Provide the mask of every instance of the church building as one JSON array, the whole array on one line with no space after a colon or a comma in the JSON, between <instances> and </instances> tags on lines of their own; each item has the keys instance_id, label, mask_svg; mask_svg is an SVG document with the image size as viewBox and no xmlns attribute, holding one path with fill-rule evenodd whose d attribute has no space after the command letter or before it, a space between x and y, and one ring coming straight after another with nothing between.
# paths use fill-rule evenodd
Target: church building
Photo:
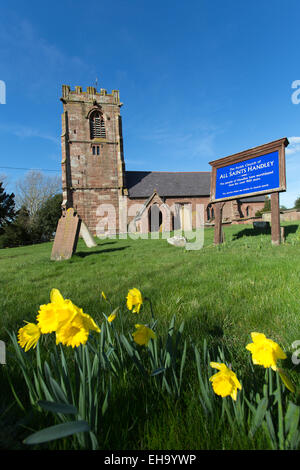
<instances>
[{"instance_id":1,"label":"church building","mask_svg":"<svg viewBox=\"0 0 300 470\"><path fill-rule=\"evenodd\" d=\"M204 204L204 223L211 223L214 218L214 209L210 202L210 172L168 172L146 171L126 171L123 143L122 122L120 111L122 104L117 90L113 90L110 94L103 88L99 92L93 87L88 87L84 92L79 85L72 91L68 85L63 85L61 100L63 104L62 125L62 168L63 208L73 207L92 233L96 235L103 230L112 233L124 233L130 230L145 233L151 231L167 231L180 228L189 229L196 228L196 205ZM223 209L223 222L242 223L255 216L256 212L264 207L265 196L258 196L226 202Z\"/></svg>"}]
</instances>

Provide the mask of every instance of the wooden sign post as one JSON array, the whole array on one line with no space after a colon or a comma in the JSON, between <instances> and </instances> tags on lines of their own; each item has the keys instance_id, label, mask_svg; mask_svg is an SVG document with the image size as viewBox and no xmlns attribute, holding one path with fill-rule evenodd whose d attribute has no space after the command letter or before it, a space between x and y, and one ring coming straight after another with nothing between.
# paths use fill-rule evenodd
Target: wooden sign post
<instances>
[{"instance_id":1,"label":"wooden sign post","mask_svg":"<svg viewBox=\"0 0 300 470\"><path fill-rule=\"evenodd\" d=\"M222 216L224 203L219 202L215 204L214 209L215 221L214 240L214 244L217 245L222 243L223 242L222 229Z\"/></svg>"},{"instance_id":2,"label":"wooden sign post","mask_svg":"<svg viewBox=\"0 0 300 470\"><path fill-rule=\"evenodd\" d=\"M287 138L283 138L224 158L209 162L212 167L211 180L211 187L210 202L214 204L215 210L215 232L214 243L218 244L222 243L222 212L223 206L226 201L238 199L245 197L267 194L271 194L271 224L272 244L277 245L281 243L280 215L279 204L279 192L286 191L285 148L289 143Z\"/></svg>"}]
</instances>

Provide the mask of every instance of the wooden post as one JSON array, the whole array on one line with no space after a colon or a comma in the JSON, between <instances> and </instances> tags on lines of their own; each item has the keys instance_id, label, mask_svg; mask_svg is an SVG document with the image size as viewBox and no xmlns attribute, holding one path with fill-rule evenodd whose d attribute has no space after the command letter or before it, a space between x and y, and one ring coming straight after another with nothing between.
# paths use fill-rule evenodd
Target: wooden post
<instances>
[{"instance_id":1,"label":"wooden post","mask_svg":"<svg viewBox=\"0 0 300 470\"><path fill-rule=\"evenodd\" d=\"M220 202L214 204L215 225L214 228L214 244L217 245L221 244L223 242L222 237L222 212L224 203Z\"/></svg>"},{"instance_id":2,"label":"wooden post","mask_svg":"<svg viewBox=\"0 0 300 470\"><path fill-rule=\"evenodd\" d=\"M279 197L279 192L275 192L271 194L271 234L272 244L275 245L279 245L281 242L280 218Z\"/></svg>"}]
</instances>

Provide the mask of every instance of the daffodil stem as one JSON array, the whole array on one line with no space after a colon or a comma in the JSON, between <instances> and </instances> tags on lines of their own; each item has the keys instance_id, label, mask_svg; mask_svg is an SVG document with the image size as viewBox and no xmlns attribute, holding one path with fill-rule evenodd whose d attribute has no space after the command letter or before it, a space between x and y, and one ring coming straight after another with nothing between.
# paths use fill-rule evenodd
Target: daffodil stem
<instances>
[{"instance_id":1,"label":"daffodil stem","mask_svg":"<svg viewBox=\"0 0 300 470\"><path fill-rule=\"evenodd\" d=\"M155 319L153 311L152 303L150 298L146 297L145 296L145 301L146 299L149 303L150 305L150 309L153 322Z\"/></svg>"},{"instance_id":2,"label":"daffodil stem","mask_svg":"<svg viewBox=\"0 0 300 470\"><path fill-rule=\"evenodd\" d=\"M271 368L268 369L269 377L269 396L271 396L273 392L273 381L272 372Z\"/></svg>"},{"instance_id":3,"label":"daffodil stem","mask_svg":"<svg viewBox=\"0 0 300 470\"><path fill-rule=\"evenodd\" d=\"M280 373L276 372L277 387L277 391L278 395L277 394L278 406L278 430L279 444L279 448L280 450L284 450L284 429L283 416L282 401L281 390L281 386L279 378L279 374Z\"/></svg>"}]
</instances>

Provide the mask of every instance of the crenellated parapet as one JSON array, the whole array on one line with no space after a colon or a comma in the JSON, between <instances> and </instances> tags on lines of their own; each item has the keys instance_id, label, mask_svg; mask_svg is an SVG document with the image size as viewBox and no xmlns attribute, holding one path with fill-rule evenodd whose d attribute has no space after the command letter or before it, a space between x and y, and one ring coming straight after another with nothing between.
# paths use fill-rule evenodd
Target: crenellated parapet
<instances>
[{"instance_id":1,"label":"crenellated parapet","mask_svg":"<svg viewBox=\"0 0 300 470\"><path fill-rule=\"evenodd\" d=\"M96 87L88 86L85 92L81 86L75 86L75 90L71 90L70 85L62 85L62 96L61 100L64 102L71 101L96 102L100 104L112 104L122 106L122 104L120 101L119 90L114 90L109 94L106 89L101 88L100 91L97 91Z\"/></svg>"}]
</instances>

